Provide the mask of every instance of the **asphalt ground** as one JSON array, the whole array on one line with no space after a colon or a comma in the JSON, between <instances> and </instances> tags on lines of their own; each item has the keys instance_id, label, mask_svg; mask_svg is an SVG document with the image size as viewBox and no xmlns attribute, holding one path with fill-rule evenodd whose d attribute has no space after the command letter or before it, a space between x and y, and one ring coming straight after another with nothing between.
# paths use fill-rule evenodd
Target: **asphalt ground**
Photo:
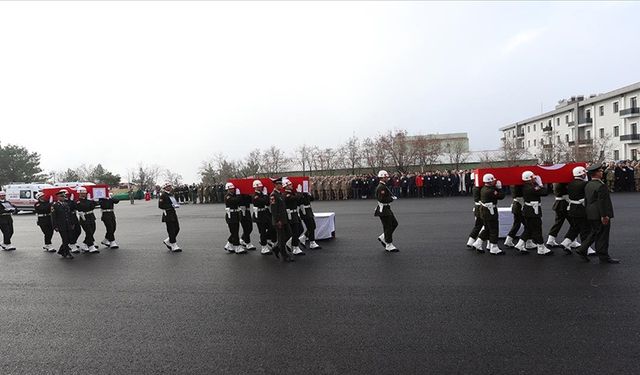
<instances>
[{"instance_id":1,"label":"asphalt ground","mask_svg":"<svg viewBox=\"0 0 640 375\"><path fill-rule=\"evenodd\" d=\"M246 255L226 254L222 248L228 235L222 205L185 205L179 209L181 253L169 253L161 242L167 236L155 202L120 203L116 208L118 226L116 237L122 248L68 260L41 250L42 236L32 214L15 217L14 252L0 252L0 374L99 374L185 373L200 374L581 374L636 374L640 372L640 263L637 253L640 194L613 194L616 215L612 228L611 254L623 261L618 265L600 265L595 258L587 265L557 249L554 257L520 256L512 250L500 257L468 251L464 245L473 222L471 198L401 199L392 205L400 223L394 242L401 252L385 253L376 238L382 232L373 201L314 202L315 212L336 211L337 237L290 264L253 252ZM552 224L551 199L544 200L545 231ZM105 228L99 221L96 239L102 240ZM257 229L251 237L257 243Z\"/></svg>"}]
</instances>

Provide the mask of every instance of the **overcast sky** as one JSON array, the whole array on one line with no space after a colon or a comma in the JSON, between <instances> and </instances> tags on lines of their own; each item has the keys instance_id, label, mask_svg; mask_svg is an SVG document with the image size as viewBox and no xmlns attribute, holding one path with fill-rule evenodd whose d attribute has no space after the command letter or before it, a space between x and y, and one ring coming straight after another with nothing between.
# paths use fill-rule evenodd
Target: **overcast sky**
<instances>
[{"instance_id":1,"label":"overcast sky","mask_svg":"<svg viewBox=\"0 0 640 375\"><path fill-rule=\"evenodd\" d=\"M186 182L196 181L200 163L219 152L241 159L249 150L277 145L290 152L302 143L332 148L351 135L373 136L390 128L404 128L413 134L468 132L473 151L499 148L499 127L552 109L559 99L572 95L606 92L640 80L640 50L638 46L640 4L603 2L536 3L336 2L113 2L0 2L0 142L20 144L40 153L45 171L98 163L126 178L127 171L140 163L161 165L183 175Z\"/></svg>"}]
</instances>

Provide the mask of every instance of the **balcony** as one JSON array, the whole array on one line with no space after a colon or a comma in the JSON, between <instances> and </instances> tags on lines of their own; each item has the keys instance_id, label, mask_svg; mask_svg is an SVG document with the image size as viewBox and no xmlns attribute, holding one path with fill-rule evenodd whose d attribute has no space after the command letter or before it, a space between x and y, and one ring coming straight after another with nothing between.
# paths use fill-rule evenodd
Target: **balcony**
<instances>
[{"instance_id":1,"label":"balcony","mask_svg":"<svg viewBox=\"0 0 640 375\"><path fill-rule=\"evenodd\" d=\"M575 121L569 121L567 124L567 126L573 126L575 125Z\"/></svg>"},{"instance_id":2,"label":"balcony","mask_svg":"<svg viewBox=\"0 0 640 375\"><path fill-rule=\"evenodd\" d=\"M593 139L589 138L590 139L582 139L578 140L578 144L581 145L589 145L593 144Z\"/></svg>"},{"instance_id":3,"label":"balcony","mask_svg":"<svg viewBox=\"0 0 640 375\"><path fill-rule=\"evenodd\" d=\"M629 135L624 135L620 136L620 140L623 141L640 141L640 134L627 134Z\"/></svg>"},{"instance_id":4,"label":"balcony","mask_svg":"<svg viewBox=\"0 0 640 375\"><path fill-rule=\"evenodd\" d=\"M622 110L621 109L619 113L620 117L628 118L635 117L640 117L640 108L636 107L626 109Z\"/></svg>"},{"instance_id":5,"label":"balcony","mask_svg":"<svg viewBox=\"0 0 640 375\"><path fill-rule=\"evenodd\" d=\"M543 149L553 149L553 145L551 144L544 144L543 147Z\"/></svg>"},{"instance_id":6,"label":"balcony","mask_svg":"<svg viewBox=\"0 0 640 375\"><path fill-rule=\"evenodd\" d=\"M542 129L544 133L545 132L551 132L553 130L552 126L547 126Z\"/></svg>"},{"instance_id":7,"label":"balcony","mask_svg":"<svg viewBox=\"0 0 640 375\"><path fill-rule=\"evenodd\" d=\"M580 120L578 124L578 127L587 126L591 126L593 123L593 119L591 118L586 118L581 120Z\"/></svg>"}]
</instances>

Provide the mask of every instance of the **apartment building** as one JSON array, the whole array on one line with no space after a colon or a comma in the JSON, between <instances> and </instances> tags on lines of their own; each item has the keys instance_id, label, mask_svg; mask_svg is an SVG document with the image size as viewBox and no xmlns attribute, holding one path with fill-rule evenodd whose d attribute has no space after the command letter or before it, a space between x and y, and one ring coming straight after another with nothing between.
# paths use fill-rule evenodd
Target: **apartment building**
<instances>
[{"instance_id":1,"label":"apartment building","mask_svg":"<svg viewBox=\"0 0 640 375\"><path fill-rule=\"evenodd\" d=\"M600 154L607 153L607 157L616 160L638 159L638 153L640 149L640 135L637 130L640 122L640 82L602 94L586 96L576 96L559 101L554 110L500 128L502 135L501 141L525 150L530 154L542 160L545 149L551 149L557 146L564 145L571 147L593 147L597 143L600 147L606 145Z\"/></svg>"}]
</instances>

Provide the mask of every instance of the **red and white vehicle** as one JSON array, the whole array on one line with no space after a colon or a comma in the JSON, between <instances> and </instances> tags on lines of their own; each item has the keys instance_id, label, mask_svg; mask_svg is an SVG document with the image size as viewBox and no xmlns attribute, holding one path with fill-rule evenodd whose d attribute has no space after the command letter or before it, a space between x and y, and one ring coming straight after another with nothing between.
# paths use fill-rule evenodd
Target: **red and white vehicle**
<instances>
[{"instance_id":1,"label":"red and white vehicle","mask_svg":"<svg viewBox=\"0 0 640 375\"><path fill-rule=\"evenodd\" d=\"M54 187L53 185L44 183L13 183L5 186L8 201L19 211L34 211L34 205L37 201L35 197L36 194L46 188Z\"/></svg>"}]
</instances>

